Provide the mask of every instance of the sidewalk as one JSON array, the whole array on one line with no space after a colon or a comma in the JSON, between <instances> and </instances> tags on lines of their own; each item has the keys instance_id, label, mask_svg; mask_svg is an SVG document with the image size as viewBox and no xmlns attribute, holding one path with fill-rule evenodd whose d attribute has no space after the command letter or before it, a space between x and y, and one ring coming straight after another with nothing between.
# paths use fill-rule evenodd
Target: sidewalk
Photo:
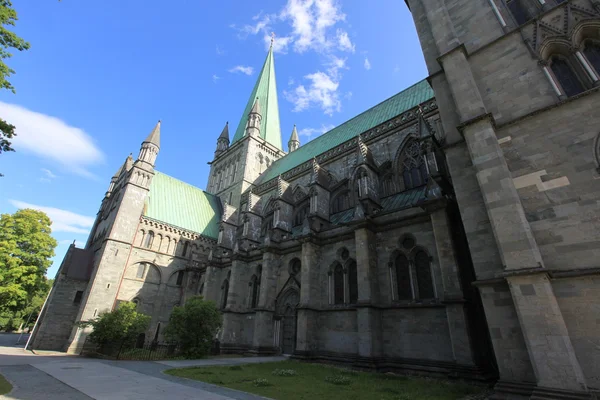
<instances>
[{"instance_id":1,"label":"sidewalk","mask_svg":"<svg viewBox=\"0 0 600 400\"><path fill-rule=\"evenodd\" d=\"M21 348L0 346L0 373L12 383L14 388L12 392L4 396L0 396L0 400L36 400L40 399L55 400L73 400L106 399L127 400L140 399L155 400L168 398L175 399L232 400L260 400L262 397L197 381L167 375L162 372L167 369L193 366L234 365L264 362L281 361L284 357L226 358L173 361L113 361L84 358L53 352L26 352Z\"/></svg>"}]
</instances>

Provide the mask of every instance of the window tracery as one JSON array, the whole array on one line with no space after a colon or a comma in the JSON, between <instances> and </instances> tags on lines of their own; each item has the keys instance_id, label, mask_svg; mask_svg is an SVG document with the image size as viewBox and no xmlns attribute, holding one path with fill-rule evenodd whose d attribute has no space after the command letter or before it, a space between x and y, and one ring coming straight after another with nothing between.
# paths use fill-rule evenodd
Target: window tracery
<instances>
[{"instance_id":1,"label":"window tracery","mask_svg":"<svg viewBox=\"0 0 600 400\"><path fill-rule=\"evenodd\" d=\"M421 144L415 140L411 140L405 147L402 153L401 170L402 168L401 174L403 181L405 191L406 190L421 186L427 183L428 175L427 168L423 155L422 157Z\"/></svg>"}]
</instances>

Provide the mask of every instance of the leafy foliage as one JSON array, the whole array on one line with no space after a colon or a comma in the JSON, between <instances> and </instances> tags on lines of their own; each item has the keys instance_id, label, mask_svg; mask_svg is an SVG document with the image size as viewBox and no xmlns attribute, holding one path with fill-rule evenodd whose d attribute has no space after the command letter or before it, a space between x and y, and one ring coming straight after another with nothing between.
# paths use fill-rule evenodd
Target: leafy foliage
<instances>
[{"instance_id":1,"label":"leafy foliage","mask_svg":"<svg viewBox=\"0 0 600 400\"><path fill-rule=\"evenodd\" d=\"M54 256L54 249L58 243L51 235L51 221L45 213L36 210L24 209L12 214L0 214L0 326L5 328L10 319L20 318L28 309L43 300L48 289L45 273L51 264L50 258Z\"/></svg>"},{"instance_id":2,"label":"leafy foliage","mask_svg":"<svg viewBox=\"0 0 600 400\"><path fill-rule=\"evenodd\" d=\"M168 326L165 331L165 336L169 339L178 342L184 355L191 358L201 357L209 353L213 343L217 330L222 326L222 315L214 302L205 300L200 296L196 296L188 300L183 307L175 307L171 315Z\"/></svg>"},{"instance_id":3,"label":"leafy foliage","mask_svg":"<svg viewBox=\"0 0 600 400\"><path fill-rule=\"evenodd\" d=\"M297 375L296 371L292 369L276 369L272 371L272 375L277 376L293 376Z\"/></svg>"},{"instance_id":4,"label":"leafy foliage","mask_svg":"<svg viewBox=\"0 0 600 400\"><path fill-rule=\"evenodd\" d=\"M54 279L47 279L44 277L44 281L39 290L36 291L31 299L23 309L13 312L8 312L0 313L0 328L6 331L12 331L20 328L25 329L29 329L33 328L46 298L53 285Z\"/></svg>"},{"instance_id":5,"label":"leafy foliage","mask_svg":"<svg viewBox=\"0 0 600 400\"><path fill-rule=\"evenodd\" d=\"M12 4L10 0L0 0L0 89L6 89L15 93L15 89L8 79L15 71L8 66L3 60L12 57L11 49L15 49L19 51L27 50L30 46L28 42L18 36L13 32L7 29L7 26L14 26L18 18L16 11L12 8ZM14 126L0 118L0 153L14 150L11 146L10 140L16 135Z\"/></svg>"},{"instance_id":6,"label":"leafy foliage","mask_svg":"<svg viewBox=\"0 0 600 400\"><path fill-rule=\"evenodd\" d=\"M79 323L82 326L89 326L93 327L93 332L88 336L92 341L101 346L112 344L125 344L130 345L135 342L139 334L144 333L148 328L150 323L151 317L136 311L136 304L131 302L123 302L113 311L102 313L96 318L92 320Z\"/></svg>"}]
</instances>

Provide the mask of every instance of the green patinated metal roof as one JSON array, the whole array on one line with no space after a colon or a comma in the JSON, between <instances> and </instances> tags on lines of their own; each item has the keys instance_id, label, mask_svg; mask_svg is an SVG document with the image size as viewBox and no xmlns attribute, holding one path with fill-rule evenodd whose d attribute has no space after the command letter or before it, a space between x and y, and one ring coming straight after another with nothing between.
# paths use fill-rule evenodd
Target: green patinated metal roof
<instances>
[{"instance_id":1,"label":"green patinated metal roof","mask_svg":"<svg viewBox=\"0 0 600 400\"><path fill-rule=\"evenodd\" d=\"M147 201L144 216L216 239L218 235L219 221L222 212L219 198L191 185L159 172L156 170L150 186L150 192Z\"/></svg>"},{"instance_id":2,"label":"green patinated metal roof","mask_svg":"<svg viewBox=\"0 0 600 400\"><path fill-rule=\"evenodd\" d=\"M258 98L262 117L260 131L260 136L268 142L278 148L283 150L282 145L279 115L275 73L273 51L271 47L250 97L235 133L232 143L242 139L245 135L245 131L249 114L257 98Z\"/></svg>"},{"instance_id":3,"label":"green patinated metal roof","mask_svg":"<svg viewBox=\"0 0 600 400\"><path fill-rule=\"evenodd\" d=\"M382 211L386 212L403 210L404 209L414 207L424 202L427 198L427 186L426 185L404 191L387 197L381 200ZM330 222L334 225L342 225L351 222L354 216L355 210L356 209L352 208L347 210L339 212L330 216Z\"/></svg>"},{"instance_id":4,"label":"green patinated metal roof","mask_svg":"<svg viewBox=\"0 0 600 400\"><path fill-rule=\"evenodd\" d=\"M381 204L383 211L390 211L401 210L407 208L413 207L419 204L424 202L427 198L427 185L426 185L404 191L391 196L389 196L381 200Z\"/></svg>"},{"instance_id":5,"label":"green patinated metal roof","mask_svg":"<svg viewBox=\"0 0 600 400\"><path fill-rule=\"evenodd\" d=\"M395 95L322 135L307 143L273 163L270 168L265 171L258 180L257 184L264 183L293 168L323 153L392 118L434 97L434 92L426 80L423 80Z\"/></svg>"}]
</instances>

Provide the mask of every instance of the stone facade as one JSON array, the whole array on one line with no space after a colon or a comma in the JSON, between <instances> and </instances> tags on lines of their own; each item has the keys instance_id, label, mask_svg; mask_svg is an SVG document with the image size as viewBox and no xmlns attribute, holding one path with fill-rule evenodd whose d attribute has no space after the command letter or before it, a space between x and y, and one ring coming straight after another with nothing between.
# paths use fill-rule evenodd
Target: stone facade
<instances>
[{"instance_id":1,"label":"stone facade","mask_svg":"<svg viewBox=\"0 0 600 400\"><path fill-rule=\"evenodd\" d=\"M277 111L261 109L261 105L276 104L276 94L260 89L274 74L271 51L248 104L245 133L230 143L227 124L219 137L205 195L218 198L217 232L209 234L148 216L147 209L159 146L156 128L143 145L137 161L128 158L112 181L81 260L63 263L53 291L32 339L33 347L79 351L88 332L71 326L74 321L91 318L123 301L133 301L153 319L145 338L159 341L173 307L198 294L216 303L223 311L224 323L219 338L222 353L289 354L300 359L342 363L357 367L483 380L498 379L494 398L590 398L600 389L600 287L598 259L600 252L600 116L599 112L600 5L596 0L408 0L430 75L427 82L421 82L303 146L293 128L287 155L264 129L263 113L279 125ZM79 308L70 304L79 289ZM190 219L206 210L190 210Z\"/></svg>"}]
</instances>

